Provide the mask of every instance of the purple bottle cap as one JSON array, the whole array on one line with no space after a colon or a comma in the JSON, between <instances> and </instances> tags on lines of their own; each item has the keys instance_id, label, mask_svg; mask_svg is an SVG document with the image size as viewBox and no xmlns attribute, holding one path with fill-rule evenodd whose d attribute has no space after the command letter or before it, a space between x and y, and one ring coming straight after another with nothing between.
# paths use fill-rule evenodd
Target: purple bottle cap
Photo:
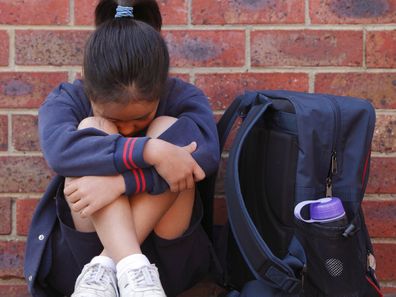
<instances>
[{"instance_id":1,"label":"purple bottle cap","mask_svg":"<svg viewBox=\"0 0 396 297\"><path fill-rule=\"evenodd\" d=\"M315 221L325 221L330 222L328 221L336 220L343 216L345 213L342 203L340 199L336 197L329 197L325 198L319 199L318 198L317 203L310 204L310 209L311 219Z\"/></svg>"}]
</instances>

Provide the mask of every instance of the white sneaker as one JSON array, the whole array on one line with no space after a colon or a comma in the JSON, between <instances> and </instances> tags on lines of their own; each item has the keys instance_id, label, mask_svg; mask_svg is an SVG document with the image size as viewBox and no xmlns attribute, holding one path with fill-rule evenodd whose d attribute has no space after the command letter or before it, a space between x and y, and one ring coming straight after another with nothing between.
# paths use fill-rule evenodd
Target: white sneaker
<instances>
[{"instance_id":1,"label":"white sneaker","mask_svg":"<svg viewBox=\"0 0 396 297\"><path fill-rule=\"evenodd\" d=\"M160 281L157 267L153 264L148 265L135 269L127 269L118 275L118 285L121 297L166 297L165 293L163 289Z\"/></svg>"},{"instance_id":2,"label":"white sneaker","mask_svg":"<svg viewBox=\"0 0 396 297\"><path fill-rule=\"evenodd\" d=\"M81 273L77 279L74 292L71 297L117 297L119 296L117 288L117 281L115 273L112 269L99 263L87 263L84 267Z\"/></svg>"}]
</instances>

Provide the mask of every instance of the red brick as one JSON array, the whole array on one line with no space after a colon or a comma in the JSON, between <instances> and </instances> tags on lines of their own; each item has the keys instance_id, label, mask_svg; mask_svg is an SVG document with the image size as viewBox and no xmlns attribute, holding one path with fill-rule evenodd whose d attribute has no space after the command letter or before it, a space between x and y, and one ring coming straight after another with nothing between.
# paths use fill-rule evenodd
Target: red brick
<instances>
[{"instance_id":1,"label":"red brick","mask_svg":"<svg viewBox=\"0 0 396 297\"><path fill-rule=\"evenodd\" d=\"M29 293L26 285L7 285L3 284L1 285L0 286L0 296L13 297L27 297L31 296Z\"/></svg>"},{"instance_id":2,"label":"red brick","mask_svg":"<svg viewBox=\"0 0 396 297\"><path fill-rule=\"evenodd\" d=\"M0 151L7 151L8 147L8 116L4 115L0 115Z\"/></svg>"},{"instance_id":3,"label":"red brick","mask_svg":"<svg viewBox=\"0 0 396 297\"><path fill-rule=\"evenodd\" d=\"M190 76L189 74L181 73L170 73L170 75L171 77L175 77L187 82L191 81L190 80Z\"/></svg>"},{"instance_id":4,"label":"red brick","mask_svg":"<svg viewBox=\"0 0 396 297\"><path fill-rule=\"evenodd\" d=\"M225 192L225 185L224 185L226 173L226 169L228 158L229 157L222 157L221 160L218 171L218 173L216 181L215 194L218 196L224 196Z\"/></svg>"},{"instance_id":5,"label":"red brick","mask_svg":"<svg viewBox=\"0 0 396 297\"><path fill-rule=\"evenodd\" d=\"M374 0L366 1L344 0L340 1L326 0L319 1L315 0L310 0L310 12L311 22L314 24L367 24L376 23L380 24L395 23L396 21L396 0Z\"/></svg>"},{"instance_id":6,"label":"red brick","mask_svg":"<svg viewBox=\"0 0 396 297\"><path fill-rule=\"evenodd\" d=\"M12 115L12 129L13 145L16 150L21 151L39 151L40 149L38 133L38 120L37 116L31 115Z\"/></svg>"},{"instance_id":7,"label":"red brick","mask_svg":"<svg viewBox=\"0 0 396 297\"><path fill-rule=\"evenodd\" d=\"M157 2L160 8L163 19L163 25L176 25L187 24L187 18L188 14L187 7L187 0L161 0ZM99 1L85 0L79 0L75 2L75 23L78 25L94 25L94 11L98 2Z\"/></svg>"},{"instance_id":8,"label":"red brick","mask_svg":"<svg viewBox=\"0 0 396 297\"><path fill-rule=\"evenodd\" d=\"M299 31L295 30L291 31L287 30L275 30L271 31L253 31L251 34L251 60L252 66L361 66L363 55L363 35L361 31L338 31L316 30L303 30Z\"/></svg>"},{"instance_id":9,"label":"red brick","mask_svg":"<svg viewBox=\"0 0 396 297\"><path fill-rule=\"evenodd\" d=\"M376 67L387 68L396 68L396 30L391 31L382 31L368 32L366 40L366 57L367 67L378 68Z\"/></svg>"},{"instance_id":10,"label":"red brick","mask_svg":"<svg viewBox=\"0 0 396 297\"><path fill-rule=\"evenodd\" d=\"M377 157L371 159L371 163L370 174L369 180L366 193L389 194L396 193L396 158L383 158Z\"/></svg>"},{"instance_id":11,"label":"red brick","mask_svg":"<svg viewBox=\"0 0 396 297\"><path fill-rule=\"evenodd\" d=\"M371 237L396 237L396 201L363 201L363 207L365 218L366 223Z\"/></svg>"},{"instance_id":12,"label":"red brick","mask_svg":"<svg viewBox=\"0 0 396 297\"><path fill-rule=\"evenodd\" d=\"M11 199L9 198L0 198L0 215L1 219L0 228L0 234L2 235L6 235L11 233L12 224L12 220L11 215L12 215L11 210Z\"/></svg>"},{"instance_id":13,"label":"red brick","mask_svg":"<svg viewBox=\"0 0 396 297\"><path fill-rule=\"evenodd\" d=\"M68 77L67 73L0 73L0 108L35 108L39 107L51 90L62 81L67 81Z\"/></svg>"},{"instance_id":14,"label":"red brick","mask_svg":"<svg viewBox=\"0 0 396 297\"><path fill-rule=\"evenodd\" d=\"M36 199L23 199L21 200L17 200L16 207L17 234L20 235L27 235L29 230L30 225L33 213L39 201Z\"/></svg>"},{"instance_id":15,"label":"red brick","mask_svg":"<svg viewBox=\"0 0 396 297\"><path fill-rule=\"evenodd\" d=\"M374 132L374 137L372 145L372 151L383 153L396 153L396 115L377 115L375 131Z\"/></svg>"},{"instance_id":16,"label":"red brick","mask_svg":"<svg viewBox=\"0 0 396 297\"><path fill-rule=\"evenodd\" d=\"M178 73L172 72L168 74L171 77L175 77L187 82L191 81L190 80L190 74L186 73ZM77 74L76 72L76 79L83 79L82 75L79 71Z\"/></svg>"},{"instance_id":17,"label":"red brick","mask_svg":"<svg viewBox=\"0 0 396 297\"><path fill-rule=\"evenodd\" d=\"M96 0L95 1L89 0L77 0L79 1L75 1L74 16L75 14L75 24L80 25L94 25L94 14L95 8L97 4L100 1Z\"/></svg>"},{"instance_id":18,"label":"red brick","mask_svg":"<svg viewBox=\"0 0 396 297\"><path fill-rule=\"evenodd\" d=\"M396 288L394 287L386 287L382 286L381 289L381 291L384 295L384 297L396 297Z\"/></svg>"},{"instance_id":19,"label":"red brick","mask_svg":"<svg viewBox=\"0 0 396 297\"><path fill-rule=\"evenodd\" d=\"M0 241L0 277L2 278L19 277L23 277L23 263L24 259L25 243L20 241Z\"/></svg>"},{"instance_id":20,"label":"red brick","mask_svg":"<svg viewBox=\"0 0 396 297\"><path fill-rule=\"evenodd\" d=\"M159 4L159 5L163 19L164 26L165 25L178 25L187 24L188 17L188 13L187 0L160 0L156 2Z\"/></svg>"},{"instance_id":21,"label":"red brick","mask_svg":"<svg viewBox=\"0 0 396 297\"><path fill-rule=\"evenodd\" d=\"M238 131L239 128L242 122L242 118L238 117L235 122L230 131L223 148L223 151L229 151ZM215 115L215 120L218 122L221 116L221 115Z\"/></svg>"},{"instance_id":22,"label":"red brick","mask_svg":"<svg viewBox=\"0 0 396 297\"><path fill-rule=\"evenodd\" d=\"M6 31L0 31L0 66L7 66L9 62L9 37ZM0 11L1 13L1 8Z\"/></svg>"},{"instance_id":23,"label":"red brick","mask_svg":"<svg viewBox=\"0 0 396 297\"><path fill-rule=\"evenodd\" d=\"M234 73L232 74L197 74L196 77L195 84L202 89L209 98L213 109L216 110L223 110L229 105L236 96L242 94L247 90L284 89L302 91L308 91L308 77L306 74L296 73Z\"/></svg>"},{"instance_id":24,"label":"red brick","mask_svg":"<svg viewBox=\"0 0 396 297\"><path fill-rule=\"evenodd\" d=\"M320 74L317 74L315 80L315 91L317 92L334 94L339 95L344 95L361 98L365 98L371 101L376 108L383 109L392 109L396 108L396 73L324 73Z\"/></svg>"},{"instance_id":25,"label":"red brick","mask_svg":"<svg viewBox=\"0 0 396 297\"><path fill-rule=\"evenodd\" d=\"M0 193L12 193L23 192L30 193L28 192L42 193L45 189L50 179L53 175L46 164L43 158L39 157L0 157L0 184L2 185L0 188Z\"/></svg>"},{"instance_id":26,"label":"red brick","mask_svg":"<svg viewBox=\"0 0 396 297\"><path fill-rule=\"evenodd\" d=\"M281 0L259 1L242 1L238 0L224 1L202 0L192 1L192 22L195 24L253 24L280 24L303 23L305 22L304 1L300 0Z\"/></svg>"},{"instance_id":27,"label":"red brick","mask_svg":"<svg viewBox=\"0 0 396 297\"><path fill-rule=\"evenodd\" d=\"M396 279L396 256L395 258L396 252L396 244L378 243L374 244L374 248L377 265L376 273L378 278L382 281L388 281Z\"/></svg>"},{"instance_id":28,"label":"red brick","mask_svg":"<svg viewBox=\"0 0 396 297\"><path fill-rule=\"evenodd\" d=\"M168 44L171 60L171 66L176 67L189 67L193 66L210 67L220 67L243 66L245 62L245 33L242 31L226 31L213 30L209 31L168 31L164 34Z\"/></svg>"},{"instance_id":29,"label":"red brick","mask_svg":"<svg viewBox=\"0 0 396 297\"><path fill-rule=\"evenodd\" d=\"M69 20L69 0L37 0L33 1L0 1L0 19L2 24L27 25L67 24Z\"/></svg>"},{"instance_id":30,"label":"red brick","mask_svg":"<svg viewBox=\"0 0 396 297\"><path fill-rule=\"evenodd\" d=\"M16 33L15 49L16 53L16 64L21 65L53 65L57 66L68 65L82 65L84 45L91 31L62 31L18 30Z\"/></svg>"}]
</instances>

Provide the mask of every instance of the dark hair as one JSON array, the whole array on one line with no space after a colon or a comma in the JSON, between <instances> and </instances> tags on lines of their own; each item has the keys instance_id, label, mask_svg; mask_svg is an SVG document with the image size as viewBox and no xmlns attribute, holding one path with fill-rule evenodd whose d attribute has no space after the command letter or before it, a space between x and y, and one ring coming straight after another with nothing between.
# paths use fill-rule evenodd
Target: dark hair
<instances>
[{"instance_id":1,"label":"dark hair","mask_svg":"<svg viewBox=\"0 0 396 297\"><path fill-rule=\"evenodd\" d=\"M88 40L85 49L83 68L84 84L85 92L90 100L100 103L114 102L121 103L126 103L136 100L158 100L164 88L169 69L169 53L165 42L160 33L162 21L158 5L155 0L121 0L117 1L111 0L101 0L95 10L95 23L97 27ZM133 18L127 17L115 18L117 5L133 7Z\"/></svg>"}]
</instances>

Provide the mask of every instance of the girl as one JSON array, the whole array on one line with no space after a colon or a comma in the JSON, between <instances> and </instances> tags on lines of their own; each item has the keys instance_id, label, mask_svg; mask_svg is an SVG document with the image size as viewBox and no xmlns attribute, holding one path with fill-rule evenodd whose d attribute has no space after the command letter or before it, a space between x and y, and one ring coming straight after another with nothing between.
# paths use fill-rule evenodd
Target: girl
<instances>
[{"instance_id":1,"label":"girl","mask_svg":"<svg viewBox=\"0 0 396 297\"><path fill-rule=\"evenodd\" d=\"M101 0L95 11L96 28L86 45L83 68L84 78L71 84L63 83L49 95L39 111L39 128L41 144L44 156L50 166L58 175L50 185L35 212L28 238L25 262L25 274L33 296L108 296L166 296L174 296L191 286L207 273L209 266L209 241L200 224L202 209L199 193L195 191L195 183L216 170L219 160L219 149L215 123L206 96L195 87L178 79L168 78L169 58L166 44L160 35L161 17L157 3L153 0L127 1ZM59 176L68 176L65 181Z\"/></svg>"}]
</instances>

